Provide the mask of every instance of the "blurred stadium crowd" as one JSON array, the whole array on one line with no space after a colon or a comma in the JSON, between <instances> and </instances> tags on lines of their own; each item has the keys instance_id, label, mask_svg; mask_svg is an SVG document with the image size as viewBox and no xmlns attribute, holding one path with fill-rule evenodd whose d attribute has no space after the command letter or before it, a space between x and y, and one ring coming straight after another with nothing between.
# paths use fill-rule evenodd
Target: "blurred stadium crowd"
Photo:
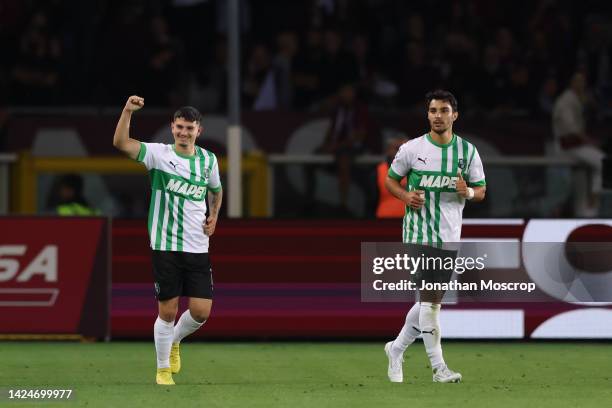
<instances>
[{"instance_id":1,"label":"blurred stadium crowd","mask_svg":"<svg viewBox=\"0 0 612 408\"><path fill-rule=\"evenodd\" d=\"M584 71L599 115L608 113L612 77L609 2L540 0L536 1L430 0L415 2L396 0L242 0L242 102L245 109L261 110L272 109L316 111L325 108L339 88L347 82L357 84L360 97L372 108L421 110L424 92L437 87L452 89L468 113L486 112L515 116L548 116L557 97L574 71ZM65 105L116 106L131 92L146 95L148 105L161 107L192 104L207 112L226 111L226 2L217 0L88 0L0 0L0 42L3 52L0 67L1 103L12 106L52 106Z\"/></svg>"},{"instance_id":2,"label":"blurred stadium crowd","mask_svg":"<svg viewBox=\"0 0 612 408\"><path fill-rule=\"evenodd\" d=\"M593 187L588 203L573 203L573 186L584 184L601 185L602 157L612 154L611 122L612 110L612 3L593 0L519 0L515 1L457 0L240 0L241 82L245 152L291 155L333 155L333 165L287 160L267 163L274 177L273 216L374 216L382 188L375 181L394 154L392 146L425 130L423 98L426 92L436 88L450 89L458 98L461 115L459 131L475 143L485 159L490 186L487 204L467 210L469 216L590 216L607 207L612 195ZM70 141L60 148L62 155L116 155L104 138L115 122L115 112L130 93L145 96L147 109L139 124L148 141L164 141L167 113L180 105L193 105L206 114L207 143L217 153L224 155L227 102L227 0L0 0L0 151L15 152L30 150L35 158L53 155L60 136ZM355 165L354 157L374 153L378 159ZM511 165L490 164L501 155L515 157ZM561 153L575 161L568 164L553 162ZM524 157L541 157L545 162L527 165ZM603 183L612 186L612 165ZM42 198L51 187L51 181L38 193ZM91 194L92 182L86 181L83 188ZM118 192L124 178L109 189ZM107 195L100 180L96 192ZM295 210L294 202L304 202L304 209ZM578 173L588 167L586 182ZM144 207L128 214L144 214ZM105 209L104 213L124 214Z\"/></svg>"}]
</instances>

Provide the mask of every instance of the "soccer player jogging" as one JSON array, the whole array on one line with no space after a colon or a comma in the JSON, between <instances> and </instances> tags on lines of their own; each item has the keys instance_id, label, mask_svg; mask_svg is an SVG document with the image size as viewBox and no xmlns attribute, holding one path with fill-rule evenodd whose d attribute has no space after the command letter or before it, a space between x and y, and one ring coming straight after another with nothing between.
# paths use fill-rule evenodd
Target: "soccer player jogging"
<instances>
[{"instance_id":1,"label":"soccer player jogging","mask_svg":"<svg viewBox=\"0 0 612 408\"><path fill-rule=\"evenodd\" d=\"M452 127L458 115L456 98L448 91L436 90L425 95L431 132L402 144L389 170L385 185L389 192L406 204L406 211L403 221L403 243L410 244L408 251L439 257L456 256L456 251L445 249L460 240L462 223L462 213L466 200L481 201L485 196L486 185L482 162L475 146L452 132ZM439 314L444 291L422 290L419 294L419 300L407 313L405 323L396 339L384 345L388 360L388 376L391 382L403 382L403 353L412 342L421 334L432 368L434 382L459 382L462 378L460 373L454 372L447 367L442 354ZM419 280L449 282L452 271L436 270L422 270L411 276L421 288ZM401 187L400 182L406 176L408 181L406 189Z\"/></svg>"},{"instance_id":2,"label":"soccer player jogging","mask_svg":"<svg viewBox=\"0 0 612 408\"><path fill-rule=\"evenodd\" d=\"M179 372L181 367L179 349L181 340L201 327L208 318L211 310L213 289L211 268L208 255L209 238L214 233L222 199L222 191L217 158L213 153L194 144L202 132L202 116L194 107L183 107L175 112L171 125L171 130L175 141L173 145L154 143L143 143L130 137L129 130L132 114L144 107L144 98L137 96L129 96L116 127L113 144L131 158L143 163L149 172L151 184L151 197L148 220L148 229L152 251L153 271L158 308L158 316L154 325L154 334L157 357L156 383L163 385L175 385L171 374ZM189 297L189 307L175 324L180 295ZM209 217L206 217L206 200L208 192L210 201Z\"/></svg>"}]
</instances>

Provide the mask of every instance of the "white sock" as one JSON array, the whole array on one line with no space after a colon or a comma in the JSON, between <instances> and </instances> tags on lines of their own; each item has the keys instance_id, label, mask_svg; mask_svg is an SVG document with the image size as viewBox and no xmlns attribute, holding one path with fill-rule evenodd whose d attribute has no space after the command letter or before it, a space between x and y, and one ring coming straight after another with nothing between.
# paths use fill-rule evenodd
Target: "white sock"
<instances>
[{"instance_id":1,"label":"white sock","mask_svg":"<svg viewBox=\"0 0 612 408\"><path fill-rule=\"evenodd\" d=\"M429 302L421 302L420 304L419 323L423 340L428 357L429 357L432 369L436 370L445 364L443 357L441 343L441 335L439 319L440 304L433 304Z\"/></svg>"},{"instance_id":2,"label":"white sock","mask_svg":"<svg viewBox=\"0 0 612 408\"><path fill-rule=\"evenodd\" d=\"M408 312L405 319L405 323L397 337L394 341L391 348L392 352L397 356L402 354L410 344L412 344L416 338L420 335L419 324L420 305L417 301Z\"/></svg>"},{"instance_id":3,"label":"white sock","mask_svg":"<svg viewBox=\"0 0 612 408\"><path fill-rule=\"evenodd\" d=\"M181 316L179 320L174 328L174 334L173 343L180 343L182 339L199 329L206 321L200 323L193 319L191 315L189 310L185 310L185 311Z\"/></svg>"},{"instance_id":4,"label":"white sock","mask_svg":"<svg viewBox=\"0 0 612 408\"><path fill-rule=\"evenodd\" d=\"M174 330L173 326L173 322L167 322L163 320L158 316L154 325L154 335L157 358L157 368L170 368L169 357L171 349Z\"/></svg>"}]
</instances>

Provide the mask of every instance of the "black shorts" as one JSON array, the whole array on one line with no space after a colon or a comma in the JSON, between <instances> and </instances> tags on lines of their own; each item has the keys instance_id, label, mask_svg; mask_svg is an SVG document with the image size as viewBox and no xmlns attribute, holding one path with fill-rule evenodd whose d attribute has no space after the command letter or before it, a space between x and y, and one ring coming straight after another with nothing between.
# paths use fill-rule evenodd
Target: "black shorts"
<instances>
[{"instance_id":1,"label":"black shorts","mask_svg":"<svg viewBox=\"0 0 612 408\"><path fill-rule=\"evenodd\" d=\"M163 251L153 250L152 254L153 272L156 298L160 301L167 300L179 296L183 296L199 298L212 299L213 292L212 269L209 260L209 253L193 253L173 251Z\"/></svg>"},{"instance_id":2,"label":"black shorts","mask_svg":"<svg viewBox=\"0 0 612 408\"><path fill-rule=\"evenodd\" d=\"M457 255L457 251L453 250L447 250L425 245L415 244L407 244L407 252L410 257L417 258L423 258L423 263L426 267L418 268L414 274L411 274L411 281L415 283L420 289L423 281L430 283L447 283L450 281L453 271L452 265L450 268L450 261L454 266L454 261Z\"/></svg>"}]
</instances>

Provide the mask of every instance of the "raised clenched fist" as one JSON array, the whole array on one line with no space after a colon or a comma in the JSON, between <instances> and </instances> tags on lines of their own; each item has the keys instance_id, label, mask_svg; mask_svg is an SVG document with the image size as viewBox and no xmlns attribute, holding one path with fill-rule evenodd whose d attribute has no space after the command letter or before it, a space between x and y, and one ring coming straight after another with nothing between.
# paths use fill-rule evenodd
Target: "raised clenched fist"
<instances>
[{"instance_id":1,"label":"raised clenched fist","mask_svg":"<svg viewBox=\"0 0 612 408\"><path fill-rule=\"evenodd\" d=\"M134 95L129 97L124 108L124 110L131 112L133 112L141 109L144 105L144 98Z\"/></svg>"}]
</instances>

